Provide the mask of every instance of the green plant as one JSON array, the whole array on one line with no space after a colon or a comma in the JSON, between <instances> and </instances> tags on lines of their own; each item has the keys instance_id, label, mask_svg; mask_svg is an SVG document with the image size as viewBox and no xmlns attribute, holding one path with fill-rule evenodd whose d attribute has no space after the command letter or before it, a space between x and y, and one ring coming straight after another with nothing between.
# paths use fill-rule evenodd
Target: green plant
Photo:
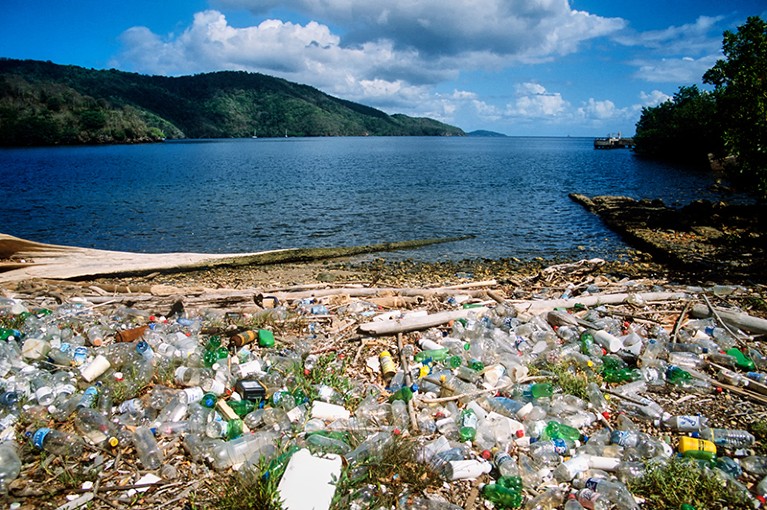
<instances>
[{"instance_id":1,"label":"green plant","mask_svg":"<svg viewBox=\"0 0 767 510\"><path fill-rule=\"evenodd\" d=\"M563 393L573 395L584 400L588 398L586 388L589 382L594 382L601 383L601 378L594 373L587 372L574 363L567 361L563 361L556 363L545 362L531 368L530 375L550 375Z\"/></svg>"},{"instance_id":2,"label":"green plant","mask_svg":"<svg viewBox=\"0 0 767 510\"><path fill-rule=\"evenodd\" d=\"M348 508L354 503L364 508L396 508L398 500L404 493L419 493L428 488L442 486L442 479L434 474L429 465L417 461L416 456L418 445L416 439L410 436L393 436L392 441L386 443L379 455L375 455L358 464L346 467L339 478L331 510L340 510Z\"/></svg>"},{"instance_id":3,"label":"green plant","mask_svg":"<svg viewBox=\"0 0 767 510\"><path fill-rule=\"evenodd\" d=\"M247 469L242 472L235 472L215 484L214 490L218 491L211 506L220 510L283 510L282 502L278 488L279 478L263 476L269 466L266 459L262 457L259 461L258 465L251 469Z\"/></svg>"},{"instance_id":4,"label":"green plant","mask_svg":"<svg viewBox=\"0 0 767 510\"><path fill-rule=\"evenodd\" d=\"M750 431L754 436L759 443L764 443L767 439L767 421L763 420L752 422L749 427Z\"/></svg>"},{"instance_id":5,"label":"green plant","mask_svg":"<svg viewBox=\"0 0 767 510\"><path fill-rule=\"evenodd\" d=\"M629 480L628 487L635 495L645 498L647 507L661 510L668 509L677 509L685 503L699 509L710 508L745 508L750 507L748 497L736 485L717 472L706 467L691 459L681 458L674 458L665 463L659 463L649 467L644 476Z\"/></svg>"}]
</instances>

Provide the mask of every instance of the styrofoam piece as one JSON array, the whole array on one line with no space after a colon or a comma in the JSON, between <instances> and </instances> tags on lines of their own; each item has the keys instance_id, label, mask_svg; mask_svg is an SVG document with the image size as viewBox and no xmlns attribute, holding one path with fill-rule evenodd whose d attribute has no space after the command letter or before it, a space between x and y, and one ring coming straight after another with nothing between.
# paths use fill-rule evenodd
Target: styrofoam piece
<instances>
[{"instance_id":1,"label":"styrofoam piece","mask_svg":"<svg viewBox=\"0 0 767 510\"><path fill-rule=\"evenodd\" d=\"M312 404L311 414L313 418L317 418L328 421L340 419L350 419L350 412L342 406L328 403L323 401L315 400Z\"/></svg>"},{"instance_id":2,"label":"styrofoam piece","mask_svg":"<svg viewBox=\"0 0 767 510\"><path fill-rule=\"evenodd\" d=\"M337 486L333 482L341 475L342 460L339 455L327 454L322 458L313 456L307 449L301 449L292 456L278 485L278 490L283 501L283 509L288 510L328 510Z\"/></svg>"}]
</instances>

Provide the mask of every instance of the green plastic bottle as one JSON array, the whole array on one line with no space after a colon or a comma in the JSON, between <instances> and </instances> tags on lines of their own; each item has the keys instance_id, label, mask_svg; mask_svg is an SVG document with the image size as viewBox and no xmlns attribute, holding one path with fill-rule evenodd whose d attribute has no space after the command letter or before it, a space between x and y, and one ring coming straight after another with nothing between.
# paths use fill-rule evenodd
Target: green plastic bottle
<instances>
[{"instance_id":1,"label":"green plastic bottle","mask_svg":"<svg viewBox=\"0 0 767 510\"><path fill-rule=\"evenodd\" d=\"M741 351L738 348L734 347L727 350L726 354L734 357L736 361L735 362L737 367L744 370L751 371L755 371L755 363Z\"/></svg>"},{"instance_id":2,"label":"green plastic bottle","mask_svg":"<svg viewBox=\"0 0 767 510\"><path fill-rule=\"evenodd\" d=\"M444 362L444 364L448 367L452 369L455 369L462 365L463 361L463 357L456 355L447 358Z\"/></svg>"},{"instance_id":3,"label":"green plastic bottle","mask_svg":"<svg viewBox=\"0 0 767 510\"><path fill-rule=\"evenodd\" d=\"M676 385L682 385L688 381L692 378L691 374L683 369L675 365L668 365L666 372L666 379L668 383Z\"/></svg>"},{"instance_id":4,"label":"green plastic bottle","mask_svg":"<svg viewBox=\"0 0 767 510\"><path fill-rule=\"evenodd\" d=\"M638 380L643 377L637 369L625 368L620 369L605 369L602 371L602 375L605 382L611 383L626 382L630 382Z\"/></svg>"},{"instance_id":5,"label":"green plastic bottle","mask_svg":"<svg viewBox=\"0 0 767 510\"><path fill-rule=\"evenodd\" d=\"M465 409L461 412L460 419L459 436L463 442L469 441L473 441L476 435L477 430L478 418L472 409Z\"/></svg>"},{"instance_id":6,"label":"green plastic bottle","mask_svg":"<svg viewBox=\"0 0 767 510\"><path fill-rule=\"evenodd\" d=\"M579 440L581 435L579 430L575 428L552 420L548 422L541 435L542 440L559 439L563 439L573 441Z\"/></svg>"},{"instance_id":7,"label":"green plastic bottle","mask_svg":"<svg viewBox=\"0 0 767 510\"><path fill-rule=\"evenodd\" d=\"M414 361L421 363L427 360L436 361L442 361L448 358L449 351L447 348L442 348L440 349L426 350L418 352L414 357Z\"/></svg>"},{"instance_id":8,"label":"green plastic bottle","mask_svg":"<svg viewBox=\"0 0 767 510\"><path fill-rule=\"evenodd\" d=\"M230 400L226 402L229 404L229 405L239 417L243 417L251 412L255 409L255 403L249 400Z\"/></svg>"},{"instance_id":9,"label":"green plastic bottle","mask_svg":"<svg viewBox=\"0 0 767 510\"><path fill-rule=\"evenodd\" d=\"M7 328L0 328L0 340L3 341L15 340L17 341L21 339L21 332L15 329Z\"/></svg>"},{"instance_id":10,"label":"green plastic bottle","mask_svg":"<svg viewBox=\"0 0 767 510\"><path fill-rule=\"evenodd\" d=\"M389 397L388 402L390 403L396 400L402 400L406 402L406 403L412 399L413 395L412 389L408 386L404 386L398 390Z\"/></svg>"},{"instance_id":11,"label":"green plastic bottle","mask_svg":"<svg viewBox=\"0 0 767 510\"><path fill-rule=\"evenodd\" d=\"M523 499L521 479L518 477L502 477L497 483L489 484L482 487L482 493L484 497L494 503L496 507L503 508L521 508ZM509 479L502 482L504 478Z\"/></svg>"}]
</instances>

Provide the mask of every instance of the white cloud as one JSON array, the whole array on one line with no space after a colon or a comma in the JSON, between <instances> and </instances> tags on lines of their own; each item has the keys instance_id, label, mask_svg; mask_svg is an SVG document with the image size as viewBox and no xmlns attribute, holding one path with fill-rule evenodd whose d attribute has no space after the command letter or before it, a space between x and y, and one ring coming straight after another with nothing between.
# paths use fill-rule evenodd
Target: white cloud
<instances>
[{"instance_id":1,"label":"white cloud","mask_svg":"<svg viewBox=\"0 0 767 510\"><path fill-rule=\"evenodd\" d=\"M721 46L721 37L722 31L718 24L725 18L719 17L699 16L694 23L668 27L662 30L649 31L638 33L623 32L616 35L614 39L621 44L661 50L665 52L672 51L676 53L691 53L695 54L716 52Z\"/></svg>"},{"instance_id":2,"label":"white cloud","mask_svg":"<svg viewBox=\"0 0 767 510\"><path fill-rule=\"evenodd\" d=\"M645 91L640 92L641 106L646 106L651 107L656 106L672 98L670 96L663 92L656 89L648 93L644 92Z\"/></svg>"},{"instance_id":3,"label":"white cloud","mask_svg":"<svg viewBox=\"0 0 767 510\"><path fill-rule=\"evenodd\" d=\"M530 82L516 85L517 96L514 102L508 104L506 114L511 117L536 118L552 117L564 113L569 104L562 97L560 93L549 93L541 84Z\"/></svg>"},{"instance_id":4,"label":"white cloud","mask_svg":"<svg viewBox=\"0 0 767 510\"><path fill-rule=\"evenodd\" d=\"M713 66L719 57L718 55L708 55L698 58L687 57L663 58L655 60L643 59L634 60L629 63L637 68L633 76L638 79L649 82L660 83L693 83L700 82L704 73Z\"/></svg>"},{"instance_id":5,"label":"white cloud","mask_svg":"<svg viewBox=\"0 0 767 510\"><path fill-rule=\"evenodd\" d=\"M543 61L575 51L583 41L613 32L624 26L623 20L596 16L569 8L568 0L521 0L510 4L507 0L468 1L464 0L392 0L383 4L345 0L292 0L283 2L256 0L218 0L215 5L245 7L263 16L275 8L323 21L311 21L303 25L269 18L254 26L233 27L221 11L209 10L195 14L193 23L179 34L157 35L145 27L133 27L122 35L123 51L111 62L115 67L142 72L161 74L184 74L229 69L261 72L316 86L330 93L363 102L370 92L377 96L381 91L380 83L388 83L386 89L399 94L399 87L432 85L457 78L461 71L477 69L499 70L518 63Z\"/></svg>"}]
</instances>

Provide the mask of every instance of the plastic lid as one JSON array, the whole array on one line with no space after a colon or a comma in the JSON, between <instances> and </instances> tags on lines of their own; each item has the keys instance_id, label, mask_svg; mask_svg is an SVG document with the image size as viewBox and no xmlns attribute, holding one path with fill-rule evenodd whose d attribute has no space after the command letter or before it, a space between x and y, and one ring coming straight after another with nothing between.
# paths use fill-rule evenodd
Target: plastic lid
<instances>
[{"instance_id":1,"label":"plastic lid","mask_svg":"<svg viewBox=\"0 0 767 510\"><path fill-rule=\"evenodd\" d=\"M486 449L482 451L481 456L483 459L488 460L492 458L492 453L488 450Z\"/></svg>"},{"instance_id":2,"label":"plastic lid","mask_svg":"<svg viewBox=\"0 0 767 510\"><path fill-rule=\"evenodd\" d=\"M518 429L515 434L518 438L524 437L524 433L525 434L523 429Z\"/></svg>"}]
</instances>

